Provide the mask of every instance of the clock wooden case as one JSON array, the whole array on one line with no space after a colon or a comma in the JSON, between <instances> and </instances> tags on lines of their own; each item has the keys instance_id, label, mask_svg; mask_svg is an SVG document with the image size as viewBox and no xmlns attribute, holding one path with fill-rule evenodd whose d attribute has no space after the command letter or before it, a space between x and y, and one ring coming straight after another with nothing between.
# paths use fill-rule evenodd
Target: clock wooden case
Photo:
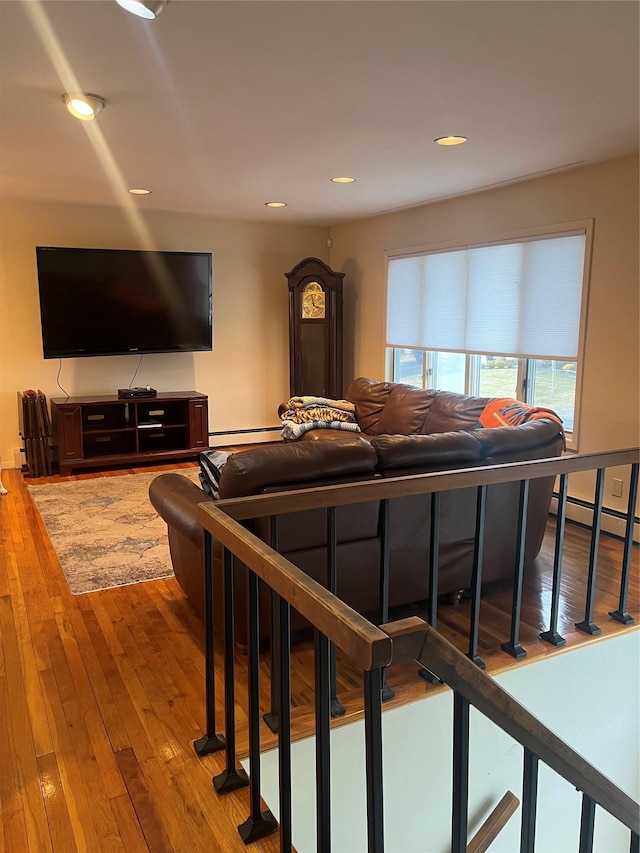
<instances>
[{"instance_id":1,"label":"clock wooden case","mask_svg":"<svg viewBox=\"0 0 640 853\"><path fill-rule=\"evenodd\" d=\"M286 276L288 280L289 296L290 395L310 395L341 399L343 392L343 285L344 273L335 272L322 261L316 258L306 258L299 262Z\"/></svg>"}]
</instances>

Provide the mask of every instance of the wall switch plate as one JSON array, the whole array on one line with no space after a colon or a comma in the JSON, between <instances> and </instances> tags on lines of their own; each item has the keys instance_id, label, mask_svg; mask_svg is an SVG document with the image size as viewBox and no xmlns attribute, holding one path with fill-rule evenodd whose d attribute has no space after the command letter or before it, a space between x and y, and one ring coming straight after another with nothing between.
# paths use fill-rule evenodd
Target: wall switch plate
<instances>
[{"instance_id":1,"label":"wall switch plate","mask_svg":"<svg viewBox=\"0 0 640 853\"><path fill-rule=\"evenodd\" d=\"M618 478L612 478L612 496L620 498L622 496L623 484L623 480Z\"/></svg>"}]
</instances>

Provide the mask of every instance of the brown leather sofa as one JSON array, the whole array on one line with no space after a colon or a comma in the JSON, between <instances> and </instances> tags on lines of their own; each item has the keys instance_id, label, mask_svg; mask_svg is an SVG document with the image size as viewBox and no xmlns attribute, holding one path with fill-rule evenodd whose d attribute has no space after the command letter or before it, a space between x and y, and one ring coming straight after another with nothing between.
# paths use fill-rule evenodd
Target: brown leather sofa
<instances>
[{"instance_id":1,"label":"brown leather sofa","mask_svg":"<svg viewBox=\"0 0 640 853\"><path fill-rule=\"evenodd\" d=\"M479 417L489 399L361 379L354 380L345 396L355 404L362 435L330 430L312 430L300 441L260 446L233 454L223 468L219 486L221 499L340 483L554 457L562 452L562 427L553 419L539 419L516 426L477 429ZM177 474L161 474L150 485L150 501L168 525L170 549L175 575L197 614L203 615L203 532L197 521L197 504L211 499L187 478ZM380 502L376 501L337 509L338 569L338 596L360 613L375 613L379 605L380 537ZM426 600L429 580L430 495L395 499L390 503L390 606ZM475 534L476 488L440 493L438 594L455 593L470 586ZM513 576L515 562L518 501L518 483L490 485L487 495L483 569L483 583ZM323 585L327 579L327 537L326 510L317 509L279 518L278 550ZM553 477L531 481L528 505L525 564L530 564L540 550L552 495ZM241 646L245 643L246 588L244 567L235 570L236 639ZM253 520L247 526L268 542L268 520ZM261 597L261 635L268 635L267 595ZM221 578L221 548L214 542L215 576Z\"/></svg>"}]
</instances>

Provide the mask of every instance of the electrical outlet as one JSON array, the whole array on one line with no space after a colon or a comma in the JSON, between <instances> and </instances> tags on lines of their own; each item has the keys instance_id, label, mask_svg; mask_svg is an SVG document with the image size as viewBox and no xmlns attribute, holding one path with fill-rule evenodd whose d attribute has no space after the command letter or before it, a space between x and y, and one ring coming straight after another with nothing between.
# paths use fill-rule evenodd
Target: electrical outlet
<instances>
[{"instance_id":1,"label":"electrical outlet","mask_svg":"<svg viewBox=\"0 0 640 853\"><path fill-rule=\"evenodd\" d=\"M612 478L612 490L611 492L612 496L619 498L622 497L623 484L623 480L618 478Z\"/></svg>"}]
</instances>

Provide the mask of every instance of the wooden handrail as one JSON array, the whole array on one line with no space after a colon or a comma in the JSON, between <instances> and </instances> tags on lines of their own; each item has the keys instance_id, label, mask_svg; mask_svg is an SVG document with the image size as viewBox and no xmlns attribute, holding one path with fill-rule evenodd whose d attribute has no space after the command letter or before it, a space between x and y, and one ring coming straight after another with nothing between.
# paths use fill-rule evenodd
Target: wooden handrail
<instances>
[{"instance_id":1,"label":"wooden handrail","mask_svg":"<svg viewBox=\"0 0 640 853\"><path fill-rule=\"evenodd\" d=\"M302 571L232 519L216 504L209 502L198 505L198 522L247 566L272 589L344 652L364 671L388 665L392 655L392 643L388 636Z\"/></svg>"},{"instance_id":2,"label":"wooden handrail","mask_svg":"<svg viewBox=\"0 0 640 853\"><path fill-rule=\"evenodd\" d=\"M509 482L546 477L636 463L640 457L640 447L628 449L495 465L385 478L335 485L293 490L283 492L220 500L217 505L233 518L242 520L305 510L373 501Z\"/></svg>"},{"instance_id":3,"label":"wooden handrail","mask_svg":"<svg viewBox=\"0 0 640 853\"><path fill-rule=\"evenodd\" d=\"M510 819L517 809L520 801L511 791L507 791L468 844L466 853L485 853Z\"/></svg>"},{"instance_id":4,"label":"wooden handrail","mask_svg":"<svg viewBox=\"0 0 640 853\"><path fill-rule=\"evenodd\" d=\"M640 809L636 802L529 712L491 678L429 625L417 616L380 626L393 640L393 663L415 660L433 673L503 730L547 765L602 807L636 834L640 834Z\"/></svg>"}]
</instances>

